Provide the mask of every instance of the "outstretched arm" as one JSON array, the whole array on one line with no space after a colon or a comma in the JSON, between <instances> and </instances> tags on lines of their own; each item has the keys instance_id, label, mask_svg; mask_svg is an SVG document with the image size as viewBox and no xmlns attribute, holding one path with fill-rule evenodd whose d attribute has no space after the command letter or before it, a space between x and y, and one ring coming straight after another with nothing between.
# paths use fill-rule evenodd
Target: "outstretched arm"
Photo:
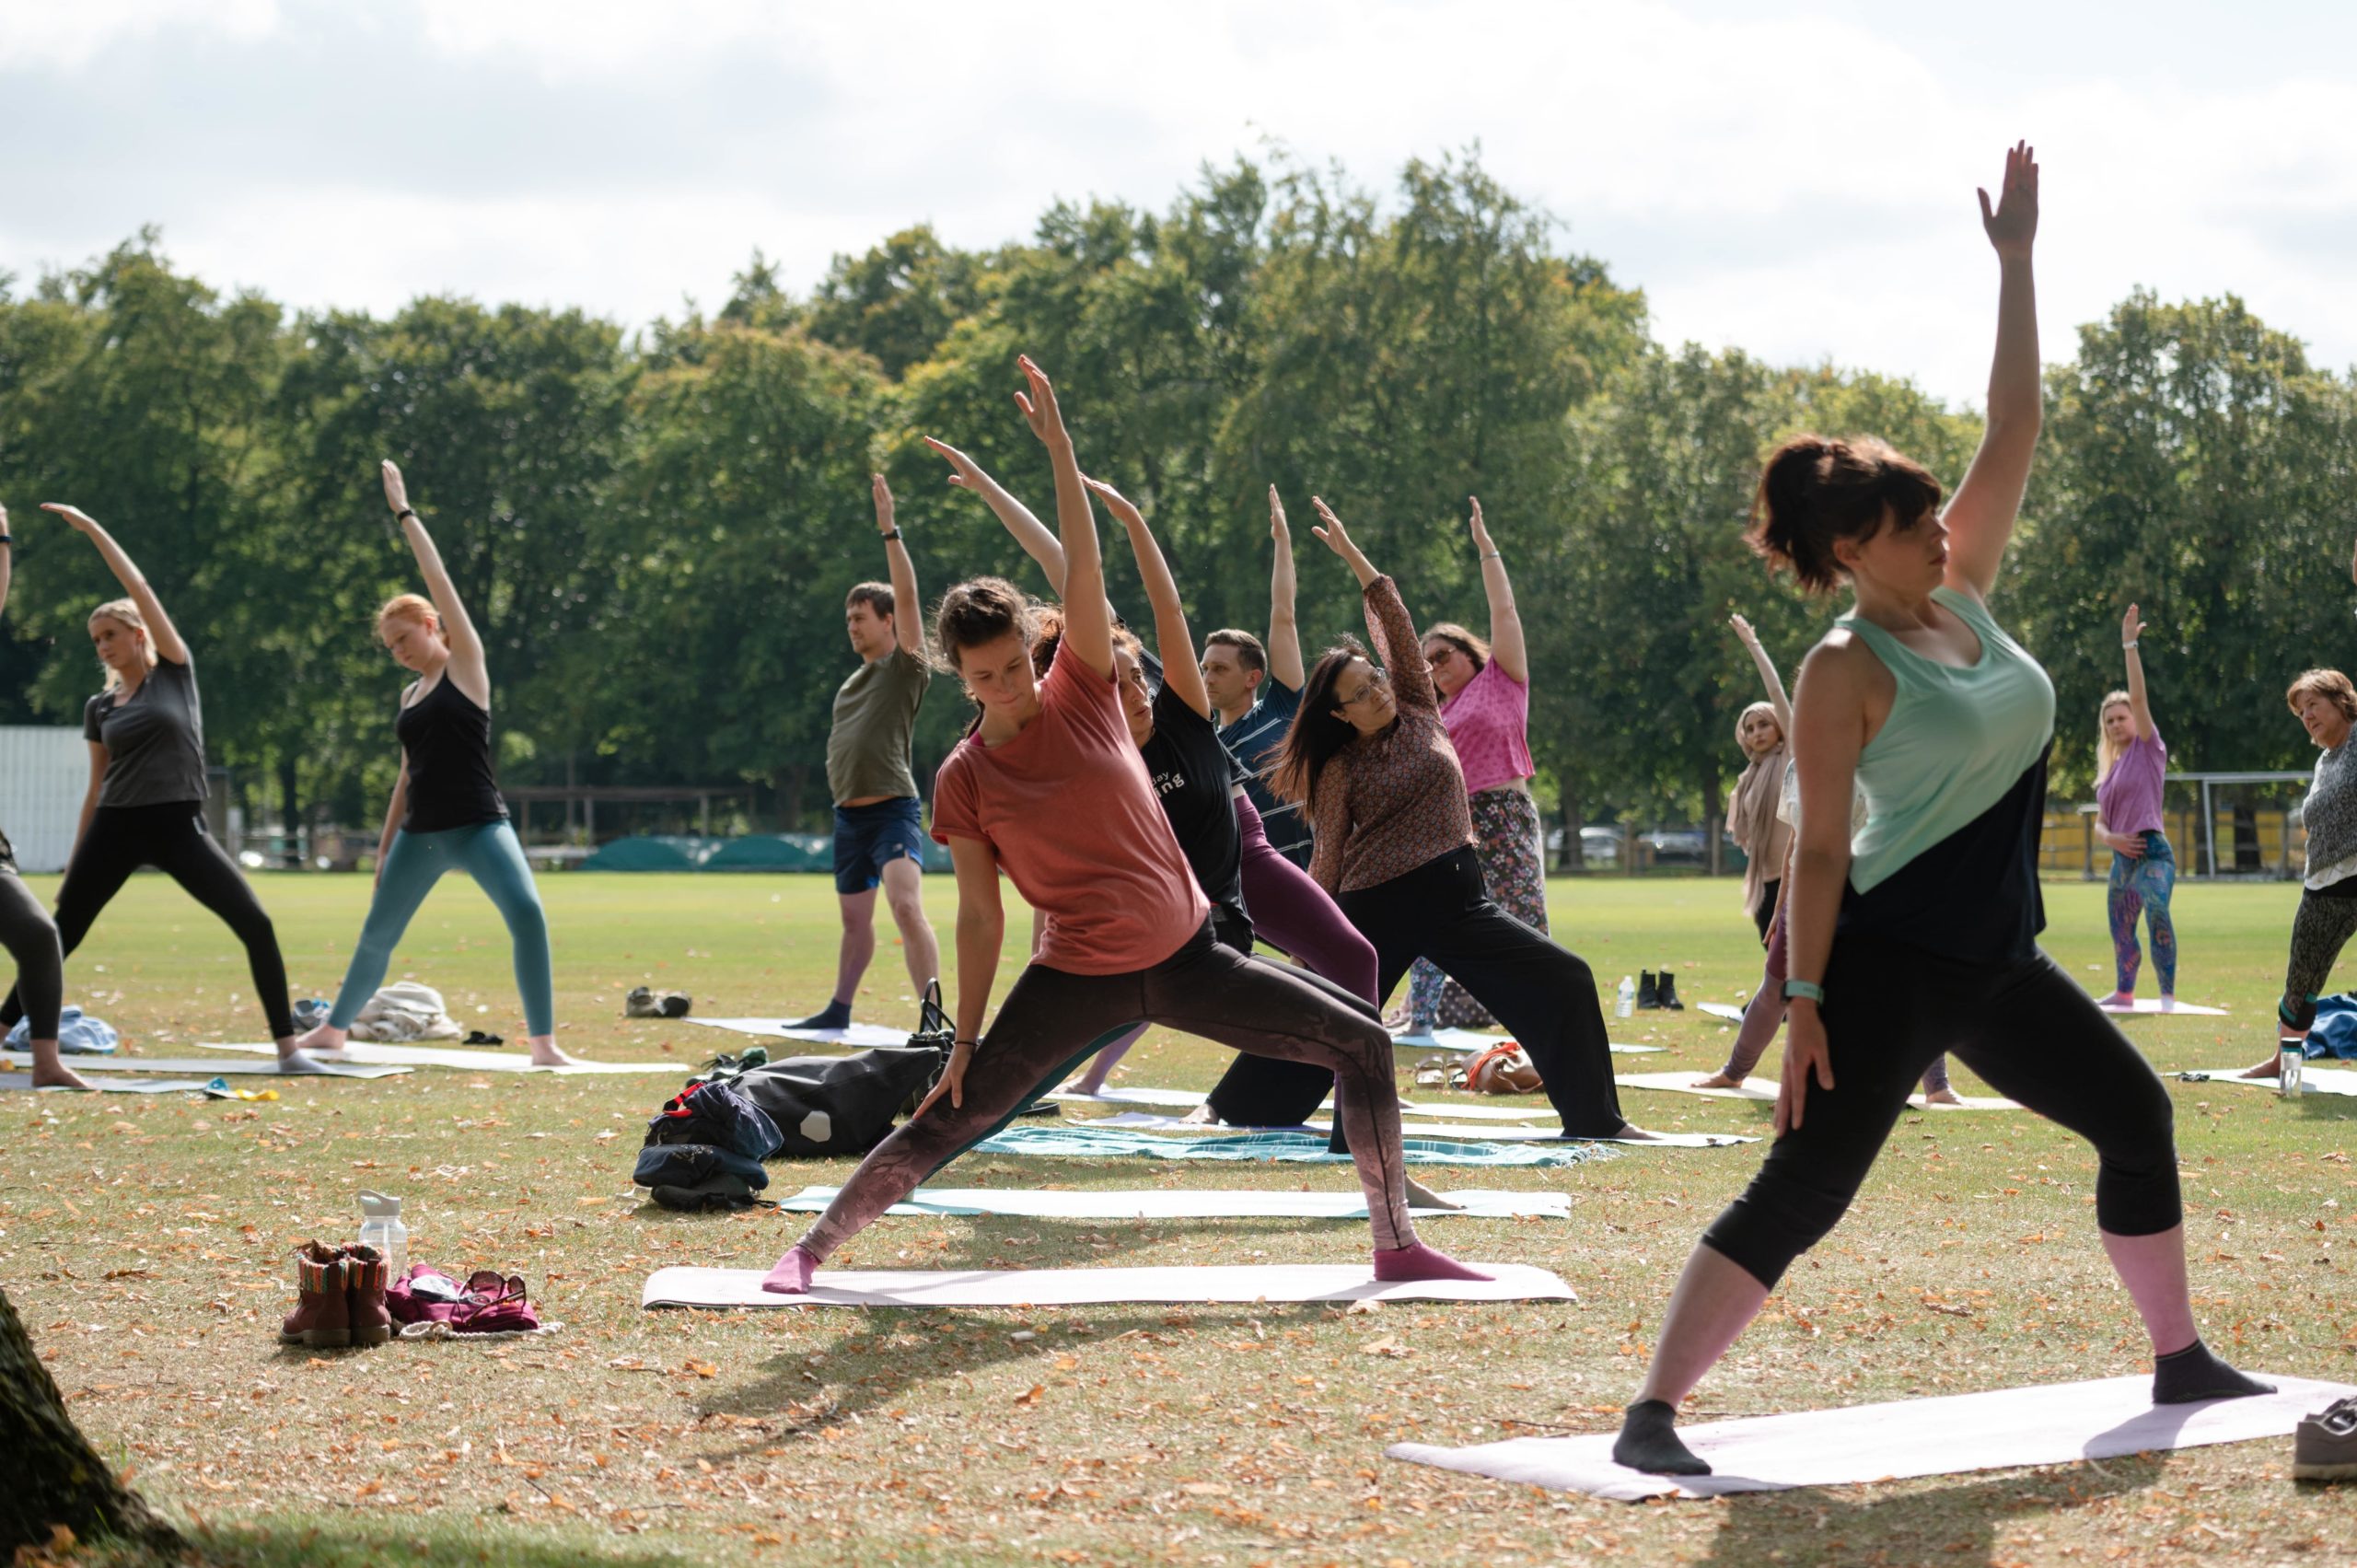
<instances>
[{"instance_id":1,"label":"outstretched arm","mask_svg":"<svg viewBox=\"0 0 2357 1568\"><path fill-rule=\"evenodd\" d=\"M2142 632L2146 629L2140 618L2137 605L2131 604L2125 614L2121 625L2121 636L2131 708L2137 739L2150 739L2157 732L2151 711L2139 647Z\"/></svg>"},{"instance_id":2,"label":"outstretched arm","mask_svg":"<svg viewBox=\"0 0 2357 1568\"><path fill-rule=\"evenodd\" d=\"M871 485L878 530L885 541L890 582L894 594L896 638L900 648L911 656L921 656L923 650L923 618L912 561L894 520L894 500L884 474L872 474Z\"/></svg>"},{"instance_id":3,"label":"outstretched arm","mask_svg":"<svg viewBox=\"0 0 2357 1568\"><path fill-rule=\"evenodd\" d=\"M152 645L159 657L179 666L189 663L190 653L154 591L135 563L99 524L72 505L47 503L41 509L56 514L92 540L116 578L137 606L146 624Z\"/></svg>"},{"instance_id":4,"label":"outstretched arm","mask_svg":"<svg viewBox=\"0 0 2357 1568\"><path fill-rule=\"evenodd\" d=\"M1438 700L1413 622L1393 580L1380 575L1351 539L1339 518L1319 497L1313 496L1313 505L1322 520L1312 532L1351 565L1363 590L1363 607L1376 658L1381 663L1392 682L1393 694L1402 706L1437 711Z\"/></svg>"},{"instance_id":5,"label":"outstretched arm","mask_svg":"<svg viewBox=\"0 0 2357 1568\"><path fill-rule=\"evenodd\" d=\"M1157 651L1162 661L1164 684L1200 716L1210 719L1211 707L1202 671L1193 656L1191 635L1177 585L1155 540L1138 508L1109 483L1092 478L1085 482L1126 529L1155 619Z\"/></svg>"},{"instance_id":6,"label":"outstretched arm","mask_svg":"<svg viewBox=\"0 0 2357 1568\"><path fill-rule=\"evenodd\" d=\"M1794 745L1800 775L1800 817L1793 844L1785 903L1789 981L1822 987L1851 861L1850 810L1857 762L1864 743L1866 691L1865 663L1873 656L1857 646L1826 643L1810 652L1801 669ZM1835 1088L1824 1027L1815 1000L1800 994L1789 994L1787 1046L1773 1126L1777 1138L1803 1123L1809 1087Z\"/></svg>"},{"instance_id":7,"label":"outstretched arm","mask_svg":"<svg viewBox=\"0 0 2357 1568\"><path fill-rule=\"evenodd\" d=\"M483 646L431 536L407 498L403 474L389 459L381 463L381 473L387 503L393 511L416 560L452 655L447 673L457 680L460 691L479 705L488 709L491 697Z\"/></svg>"},{"instance_id":8,"label":"outstretched arm","mask_svg":"<svg viewBox=\"0 0 2357 1568\"><path fill-rule=\"evenodd\" d=\"M981 498L1025 552L1039 565L1053 595L1060 599L1064 596L1065 556L1058 538L1021 501L1015 497L963 451L927 436L923 441L949 462L953 470L948 482L953 486L966 489Z\"/></svg>"},{"instance_id":9,"label":"outstretched arm","mask_svg":"<svg viewBox=\"0 0 2357 1568\"><path fill-rule=\"evenodd\" d=\"M1793 733L1793 717L1785 689L1772 657L1765 651L1747 620L1739 613L1730 616L1730 624L1752 658L1765 686L1781 734L1789 738Z\"/></svg>"},{"instance_id":10,"label":"outstretched arm","mask_svg":"<svg viewBox=\"0 0 2357 1568\"><path fill-rule=\"evenodd\" d=\"M1518 684L1527 685L1529 677L1525 634L1503 558L1486 528L1479 497L1470 497L1470 530L1480 558L1480 568L1489 608L1492 656L1505 674Z\"/></svg>"},{"instance_id":11,"label":"outstretched arm","mask_svg":"<svg viewBox=\"0 0 2357 1568\"><path fill-rule=\"evenodd\" d=\"M1089 669L1109 681L1113 675L1111 609L1106 598L1101 556L1087 488L1083 481L1052 383L1027 354L1017 360L1027 380L1027 391L1016 394L1017 402L1032 430L1047 448L1055 478L1059 540L1065 556L1062 592L1065 623L1061 648L1076 654Z\"/></svg>"},{"instance_id":12,"label":"outstretched arm","mask_svg":"<svg viewBox=\"0 0 2357 1568\"><path fill-rule=\"evenodd\" d=\"M1270 676L1289 690L1298 691L1306 681L1306 668L1296 620L1297 584L1289 526L1275 486L1270 485L1271 533L1274 547L1271 586L1271 603L1269 633L1265 646Z\"/></svg>"},{"instance_id":13,"label":"outstretched arm","mask_svg":"<svg viewBox=\"0 0 2357 1568\"><path fill-rule=\"evenodd\" d=\"M1992 208L1986 191L1979 192L1985 231L2001 261L1999 317L1983 441L1944 515L1950 535L1951 558L1945 573L1948 586L1984 598L1996 578L2018 514L2042 420L2039 353L2031 255L2038 215L2038 168L2026 142L2009 151L1998 203Z\"/></svg>"}]
</instances>

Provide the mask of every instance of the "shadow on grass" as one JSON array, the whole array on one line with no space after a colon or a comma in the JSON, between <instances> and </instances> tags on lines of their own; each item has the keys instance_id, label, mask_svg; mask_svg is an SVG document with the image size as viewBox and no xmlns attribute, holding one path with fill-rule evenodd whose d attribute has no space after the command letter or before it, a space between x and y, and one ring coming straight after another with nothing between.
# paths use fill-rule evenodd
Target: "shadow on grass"
<instances>
[{"instance_id":1,"label":"shadow on grass","mask_svg":"<svg viewBox=\"0 0 2357 1568\"><path fill-rule=\"evenodd\" d=\"M2030 1472L2016 1472L1881 1497L1860 1497L1850 1488L1735 1494L1725 1499L1726 1519L1702 1562L1752 1568L1773 1562L1780 1568L1821 1564L1855 1568L1935 1562L1964 1568L2021 1559L2045 1560L2037 1544L2005 1540L2009 1526L2018 1522L2035 1529L2034 1519L2149 1489L2166 1473L2165 1455L2142 1454Z\"/></svg>"},{"instance_id":2,"label":"shadow on grass","mask_svg":"<svg viewBox=\"0 0 2357 1568\"><path fill-rule=\"evenodd\" d=\"M618 1568L673 1568L692 1560L636 1543L588 1523L537 1528L493 1523L357 1513L328 1518L298 1514L231 1525L180 1525L189 1550L168 1557L99 1542L72 1562L99 1568L379 1568L393 1562L404 1568L563 1568L586 1562Z\"/></svg>"}]
</instances>

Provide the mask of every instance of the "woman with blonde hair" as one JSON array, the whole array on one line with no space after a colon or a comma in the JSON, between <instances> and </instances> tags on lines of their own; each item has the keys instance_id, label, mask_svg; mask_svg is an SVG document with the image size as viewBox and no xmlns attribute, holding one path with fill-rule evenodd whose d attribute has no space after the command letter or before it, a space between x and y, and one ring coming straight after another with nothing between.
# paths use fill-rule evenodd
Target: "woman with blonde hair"
<instances>
[{"instance_id":1,"label":"woman with blonde hair","mask_svg":"<svg viewBox=\"0 0 2357 1568\"><path fill-rule=\"evenodd\" d=\"M129 597L98 606L87 625L106 677L105 689L86 704L83 733L90 747L91 775L72 856L57 896L56 921L64 956L71 956L106 905L141 865L160 868L230 927L247 949L250 969L284 1068L300 1070L284 968L272 923L231 857L207 831L203 815L207 776L199 692L190 650L136 564L96 521L71 505L43 504L92 541ZM14 990L0 1009L0 1028L12 1028L25 1009Z\"/></svg>"},{"instance_id":2,"label":"woman with blonde hair","mask_svg":"<svg viewBox=\"0 0 2357 1568\"><path fill-rule=\"evenodd\" d=\"M534 1064L564 1065L572 1060L554 1044L552 967L545 917L524 854L497 788L491 751L490 687L483 645L423 522L409 504L401 470L389 459L381 465L385 494L425 579L431 599L403 593L379 610L377 632L396 662L420 677L402 694L395 727L403 758L380 840L375 893L357 945L329 1018L301 1038L304 1048L340 1050L352 1022L382 981L395 946L433 886L447 870L463 869L485 890L507 924Z\"/></svg>"},{"instance_id":3,"label":"woman with blonde hair","mask_svg":"<svg viewBox=\"0 0 2357 1568\"><path fill-rule=\"evenodd\" d=\"M2163 830L2162 806L2167 751L2153 719L2138 648L2142 624L2132 603L2122 619L2121 636L2127 672L2128 689L2107 693L2099 705L2096 836L2113 850L2108 886L2108 912L2116 961L2116 991L2098 1004L2107 1009L2132 1010L2142 956L2136 933L2140 914L2147 921L2163 1011L2174 1009L2177 955L2170 905L2176 874L2173 852Z\"/></svg>"},{"instance_id":4,"label":"woman with blonde hair","mask_svg":"<svg viewBox=\"0 0 2357 1568\"><path fill-rule=\"evenodd\" d=\"M1735 735L1747 764L1734 789L1727 814L1728 830L1747 858L1741 896L1746 912L1753 919L1764 947L1777 903L1792 833L1777 810L1789 764L1790 706L1779 671L1746 617L1732 614L1730 624L1752 659L1769 692L1769 700L1752 703L1739 715Z\"/></svg>"},{"instance_id":5,"label":"woman with blonde hair","mask_svg":"<svg viewBox=\"0 0 2357 1568\"><path fill-rule=\"evenodd\" d=\"M2349 743L2357 722L2357 687L2338 669L2309 669L2296 678L2286 691L2287 703L2320 752L2301 812L2306 845L2302 891L2293 923L2283 994L2279 1004L2278 1049L2305 1044L2333 968L2357 927L2357 748ZM2273 1078L2279 1070L2276 1051L2242 1074L2250 1078Z\"/></svg>"}]
</instances>

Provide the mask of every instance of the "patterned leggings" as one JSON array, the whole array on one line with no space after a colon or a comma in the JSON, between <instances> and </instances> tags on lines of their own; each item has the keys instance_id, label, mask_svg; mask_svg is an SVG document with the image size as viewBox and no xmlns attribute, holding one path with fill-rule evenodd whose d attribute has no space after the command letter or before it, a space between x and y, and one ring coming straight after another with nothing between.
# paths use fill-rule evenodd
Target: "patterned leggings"
<instances>
[{"instance_id":1,"label":"patterned leggings","mask_svg":"<svg viewBox=\"0 0 2357 1568\"><path fill-rule=\"evenodd\" d=\"M2123 993L2134 991L2142 959L2137 931L2140 912L2148 923L2154 967L2163 996L2174 996L2177 967L2177 949L2170 903L2177 874L2172 852L2165 834L2149 830L2142 835L2145 853L2139 858L2115 853L2108 882L2108 912L2116 961L2116 990Z\"/></svg>"},{"instance_id":2,"label":"patterned leggings","mask_svg":"<svg viewBox=\"0 0 2357 1568\"><path fill-rule=\"evenodd\" d=\"M1511 786L1480 791L1469 797L1477 859L1492 902L1542 935L1550 930L1546 903L1542 830L1537 803L1529 794ZM1467 990L1428 959L1419 958L1411 969L1409 1002L1410 1020L1428 1026L1476 1028L1492 1028L1495 1019Z\"/></svg>"},{"instance_id":3,"label":"patterned leggings","mask_svg":"<svg viewBox=\"0 0 2357 1568\"><path fill-rule=\"evenodd\" d=\"M2304 889L2294 916L2283 996L2278 1013L2284 1035L2304 1038L2314 1024L2318 999L2344 947L2357 931L2357 876L2319 889Z\"/></svg>"}]
</instances>

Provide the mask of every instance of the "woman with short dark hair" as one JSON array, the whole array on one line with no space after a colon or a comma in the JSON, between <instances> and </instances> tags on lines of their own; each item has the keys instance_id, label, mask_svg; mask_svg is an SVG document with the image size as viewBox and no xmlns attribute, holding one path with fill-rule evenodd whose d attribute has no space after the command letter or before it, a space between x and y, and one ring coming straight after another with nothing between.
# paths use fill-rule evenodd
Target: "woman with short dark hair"
<instances>
[{"instance_id":1,"label":"woman with short dark hair","mask_svg":"<svg viewBox=\"0 0 2357 1568\"><path fill-rule=\"evenodd\" d=\"M2263 1079L2277 1075L2279 1051L2290 1045L2303 1048L2316 1016L2316 1005L2341 952L2357 930L2357 747L2350 744L2353 726L2357 726L2357 687L2338 669L2309 669L2295 679L2286 691L2287 703L2320 752L2302 810L2305 852L2303 889L2292 927L2284 990L2279 1004L2277 1051L2242 1075Z\"/></svg>"}]
</instances>

